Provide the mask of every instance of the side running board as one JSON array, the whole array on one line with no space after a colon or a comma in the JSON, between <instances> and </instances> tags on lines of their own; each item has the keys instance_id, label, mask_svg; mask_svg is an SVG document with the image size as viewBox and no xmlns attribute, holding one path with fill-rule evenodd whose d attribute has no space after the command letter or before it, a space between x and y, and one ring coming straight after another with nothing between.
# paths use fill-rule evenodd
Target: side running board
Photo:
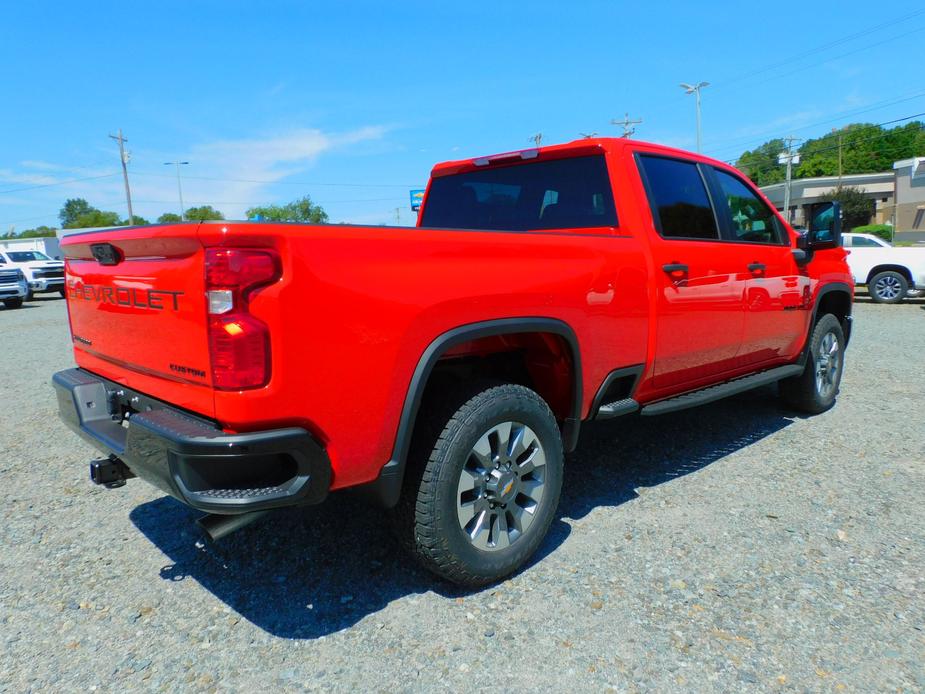
<instances>
[{"instance_id":1,"label":"side running board","mask_svg":"<svg viewBox=\"0 0 925 694\"><path fill-rule=\"evenodd\" d=\"M628 398L601 405L596 415L595 419L607 419L614 418L635 412L639 409L639 404L631 398Z\"/></svg>"},{"instance_id":2,"label":"side running board","mask_svg":"<svg viewBox=\"0 0 925 694\"><path fill-rule=\"evenodd\" d=\"M804 366L793 364L757 373L708 387L648 405L642 408L640 414L644 416L650 416L663 414L701 405L758 387L772 383L784 378L798 375L803 372Z\"/></svg>"}]
</instances>

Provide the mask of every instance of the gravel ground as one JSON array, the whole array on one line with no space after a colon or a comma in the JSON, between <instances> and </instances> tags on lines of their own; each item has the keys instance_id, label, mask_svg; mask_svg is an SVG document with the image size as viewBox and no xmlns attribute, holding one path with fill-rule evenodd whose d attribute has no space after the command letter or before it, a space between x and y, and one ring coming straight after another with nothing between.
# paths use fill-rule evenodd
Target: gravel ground
<instances>
[{"instance_id":1,"label":"gravel ground","mask_svg":"<svg viewBox=\"0 0 925 694\"><path fill-rule=\"evenodd\" d=\"M580 451L568 464L559 517L535 562L515 577L489 589L466 593L431 578L398 551L379 513L342 494L320 507L278 512L215 545L203 543L193 524L196 514L137 480L114 492L96 488L86 479L90 449L57 422L49 375L71 364L64 302L43 300L16 311L2 311L0 387L7 394L0 426L0 470L3 482L0 569L0 690L364 690L399 691L433 690L720 691L925 691L925 491L922 346L925 342L925 300L882 307L860 298L843 389L835 410L808 420L780 409L773 387L663 418L622 420L585 429Z\"/></svg>"}]
</instances>

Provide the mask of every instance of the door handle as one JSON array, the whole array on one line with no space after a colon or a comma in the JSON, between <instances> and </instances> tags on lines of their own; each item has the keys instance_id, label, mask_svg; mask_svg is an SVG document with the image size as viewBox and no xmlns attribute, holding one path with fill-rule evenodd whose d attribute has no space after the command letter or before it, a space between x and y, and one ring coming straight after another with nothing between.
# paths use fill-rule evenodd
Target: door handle
<instances>
[{"instance_id":1,"label":"door handle","mask_svg":"<svg viewBox=\"0 0 925 694\"><path fill-rule=\"evenodd\" d=\"M747 265L748 270L753 273L763 273L766 269L766 265L762 263L758 262L754 262Z\"/></svg>"},{"instance_id":2,"label":"door handle","mask_svg":"<svg viewBox=\"0 0 925 694\"><path fill-rule=\"evenodd\" d=\"M682 263L670 263L662 266L663 271L667 273L672 274L680 273L687 274L689 269L687 265Z\"/></svg>"}]
</instances>

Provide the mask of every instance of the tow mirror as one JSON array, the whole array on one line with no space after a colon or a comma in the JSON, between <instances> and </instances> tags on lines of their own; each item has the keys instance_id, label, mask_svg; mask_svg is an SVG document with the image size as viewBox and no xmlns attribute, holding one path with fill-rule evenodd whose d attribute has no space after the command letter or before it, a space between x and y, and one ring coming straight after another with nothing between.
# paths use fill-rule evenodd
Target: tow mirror
<instances>
[{"instance_id":1,"label":"tow mirror","mask_svg":"<svg viewBox=\"0 0 925 694\"><path fill-rule=\"evenodd\" d=\"M805 235L801 237L799 247L807 251L812 251L836 248L841 246L841 216L840 203L836 201L829 201L811 204L808 225L808 230Z\"/></svg>"}]
</instances>

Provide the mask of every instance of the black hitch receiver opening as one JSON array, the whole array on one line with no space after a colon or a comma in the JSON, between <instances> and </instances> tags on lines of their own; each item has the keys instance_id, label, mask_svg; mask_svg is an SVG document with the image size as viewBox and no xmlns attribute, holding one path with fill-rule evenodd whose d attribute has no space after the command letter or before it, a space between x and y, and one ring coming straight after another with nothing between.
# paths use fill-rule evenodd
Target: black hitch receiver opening
<instances>
[{"instance_id":1,"label":"black hitch receiver opening","mask_svg":"<svg viewBox=\"0 0 925 694\"><path fill-rule=\"evenodd\" d=\"M92 460L90 463L90 478L93 483L104 486L111 489L120 487L125 485L127 479L134 478L135 474L127 467L123 461L111 454L108 458Z\"/></svg>"}]
</instances>

